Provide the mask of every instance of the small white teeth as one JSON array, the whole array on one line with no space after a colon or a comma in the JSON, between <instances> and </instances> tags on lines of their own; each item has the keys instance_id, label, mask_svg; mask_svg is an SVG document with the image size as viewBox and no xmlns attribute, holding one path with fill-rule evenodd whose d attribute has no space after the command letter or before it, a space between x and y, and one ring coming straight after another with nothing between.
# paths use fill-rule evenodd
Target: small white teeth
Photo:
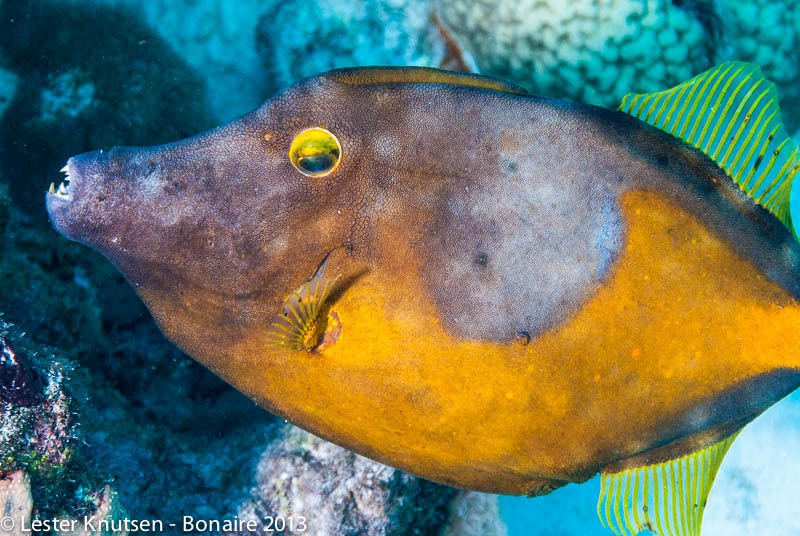
<instances>
[{"instance_id":1,"label":"small white teeth","mask_svg":"<svg viewBox=\"0 0 800 536\"><path fill-rule=\"evenodd\" d=\"M60 172L68 174L69 173L68 164L67 164L61 168Z\"/></svg>"},{"instance_id":2,"label":"small white teeth","mask_svg":"<svg viewBox=\"0 0 800 536\"><path fill-rule=\"evenodd\" d=\"M49 188L49 194L53 194L53 196L56 192L54 185L52 182Z\"/></svg>"}]
</instances>

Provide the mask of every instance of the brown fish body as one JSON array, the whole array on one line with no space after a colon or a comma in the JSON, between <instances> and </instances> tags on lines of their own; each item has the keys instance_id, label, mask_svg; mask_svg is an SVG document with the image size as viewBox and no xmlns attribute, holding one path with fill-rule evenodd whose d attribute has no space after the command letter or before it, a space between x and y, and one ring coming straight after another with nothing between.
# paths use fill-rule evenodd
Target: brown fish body
<instances>
[{"instance_id":1,"label":"brown fish body","mask_svg":"<svg viewBox=\"0 0 800 536\"><path fill-rule=\"evenodd\" d=\"M539 494L570 481L584 481L602 468L651 463L699 450L736 430L800 384L799 247L783 225L741 193L711 160L685 144L625 114L560 101L442 83L404 83L375 79L374 73L357 71L306 80L235 123L170 146L91 153L71 159L69 197L48 196L48 209L56 229L105 253L124 273L172 341L264 407L321 436L383 462L446 484L494 492ZM326 276L335 280L326 311L328 324L341 323L339 337L311 352L274 347L266 343L285 298L311 277L327 253ZM287 155L295 135L314 126L332 132L341 143L341 161L330 175L309 178L293 167Z\"/></svg>"}]
</instances>

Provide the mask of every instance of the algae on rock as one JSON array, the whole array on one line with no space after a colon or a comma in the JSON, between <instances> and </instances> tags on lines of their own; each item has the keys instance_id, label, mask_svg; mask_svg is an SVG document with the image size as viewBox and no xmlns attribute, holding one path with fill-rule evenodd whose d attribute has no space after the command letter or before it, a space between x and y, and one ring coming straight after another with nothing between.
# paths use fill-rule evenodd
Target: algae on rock
<instances>
[{"instance_id":1,"label":"algae on rock","mask_svg":"<svg viewBox=\"0 0 800 536\"><path fill-rule=\"evenodd\" d=\"M79 427L80 399L84 397L80 381L74 378L72 363L25 338L15 328L0 319L0 475L12 475L22 470L30 481L33 500L38 506L37 515L51 516L63 509L83 513L88 506L88 490L97 489L101 484L85 457Z\"/></svg>"},{"instance_id":2,"label":"algae on rock","mask_svg":"<svg viewBox=\"0 0 800 536\"><path fill-rule=\"evenodd\" d=\"M287 424L281 432L280 437L265 450L258 466L256 482L251 499L240 505L238 517L243 520L257 520L260 529L269 528L270 520L294 518L295 526L286 529L285 534L339 536L359 535L364 536L437 535L447 520L449 504L456 494L456 490L415 477L355 454Z\"/></svg>"}]
</instances>

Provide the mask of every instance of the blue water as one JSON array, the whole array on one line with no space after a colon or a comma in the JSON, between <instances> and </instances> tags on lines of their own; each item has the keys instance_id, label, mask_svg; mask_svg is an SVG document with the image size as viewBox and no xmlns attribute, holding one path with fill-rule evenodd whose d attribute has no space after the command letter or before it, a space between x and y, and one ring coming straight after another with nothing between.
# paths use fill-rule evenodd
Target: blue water
<instances>
[{"instance_id":1,"label":"blue water","mask_svg":"<svg viewBox=\"0 0 800 536\"><path fill-rule=\"evenodd\" d=\"M703 536L743 536L756 535L787 536L800 534L800 518L797 514L800 495L800 392L796 392L771 408L745 428L736 440L724 460L709 497L703 520ZM608 536L612 533L601 526L595 509L600 487L599 476L581 485L570 484L546 496L531 499L516 497L500 497L501 514L508 528L508 536Z\"/></svg>"}]
</instances>

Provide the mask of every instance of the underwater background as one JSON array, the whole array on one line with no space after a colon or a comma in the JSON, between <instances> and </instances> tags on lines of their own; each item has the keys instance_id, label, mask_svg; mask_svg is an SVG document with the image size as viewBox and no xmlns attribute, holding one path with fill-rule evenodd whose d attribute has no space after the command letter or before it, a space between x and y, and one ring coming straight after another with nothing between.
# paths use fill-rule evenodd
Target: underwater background
<instances>
[{"instance_id":1,"label":"underwater background","mask_svg":"<svg viewBox=\"0 0 800 536\"><path fill-rule=\"evenodd\" d=\"M278 534L369 535L610 535L595 515L599 478L533 499L467 493L431 483L354 455L299 430L265 412L167 342L121 275L101 255L61 237L51 229L44 209L44 193L70 155L117 145L152 145L181 139L240 116L299 79L331 68L364 65L422 65L474 71L511 81L533 92L615 108L626 93L666 89L724 60L735 59L758 63L777 86L787 129L800 135L800 8L798 0L406 0L237 0L0 0L0 510L34 518L158 519L178 523L185 515L209 520L254 519L264 526L270 516L302 513L308 520L307 531L287 528ZM800 394L794 393L744 429L724 461L705 512L703 535L800 534ZM164 533L185 534L179 526Z\"/></svg>"}]
</instances>

